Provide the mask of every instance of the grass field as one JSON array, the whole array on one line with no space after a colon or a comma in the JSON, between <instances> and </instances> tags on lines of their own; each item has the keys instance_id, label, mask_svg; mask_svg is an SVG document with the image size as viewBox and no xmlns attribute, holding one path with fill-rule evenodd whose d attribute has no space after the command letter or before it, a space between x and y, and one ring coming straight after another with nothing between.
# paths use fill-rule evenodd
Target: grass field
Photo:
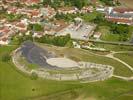
<instances>
[{"instance_id":1,"label":"grass field","mask_svg":"<svg viewBox=\"0 0 133 100\"><path fill-rule=\"evenodd\" d=\"M133 90L133 82L130 82L121 80L114 78L112 78L108 80L100 82L89 83L69 82L62 82L46 80L41 79L33 80L27 75L18 71L11 61L7 63L1 61L2 54L9 52L15 48L15 47L10 46L8 47L0 47L0 100L123 100L123 98L130 98L126 100L131 100L133 99L133 95L131 92L130 95L128 95L126 94Z\"/></svg>"},{"instance_id":2,"label":"grass field","mask_svg":"<svg viewBox=\"0 0 133 100\"><path fill-rule=\"evenodd\" d=\"M110 28L107 26L99 26L99 30L98 30L101 34L102 32L102 35L100 39L106 41L119 41L119 35L117 34L113 34L110 32Z\"/></svg>"},{"instance_id":3,"label":"grass field","mask_svg":"<svg viewBox=\"0 0 133 100\"><path fill-rule=\"evenodd\" d=\"M105 48L106 50L113 51L117 51L115 52L120 51L133 51L133 46L125 46L119 45L107 44L95 43L96 46L101 48Z\"/></svg>"},{"instance_id":4,"label":"grass field","mask_svg":"<svg viewBox=\"0 0 133 100\"><path fill-rule=\"evenodd\" d=\"M124 6L128 7L133 8L133 0L119 0L122 4Z\"/></svg>"},{"instance_id":5,"label":"grass field","mask_svg":"<svg viewBox=\"0 0 133 100\"><path fill-rule=\"evenodd\" d=\"M128 64L133 67L133 53L117 53L119 54L115 54L114 56L122 60Z\"/></svg>"}]
</instances>

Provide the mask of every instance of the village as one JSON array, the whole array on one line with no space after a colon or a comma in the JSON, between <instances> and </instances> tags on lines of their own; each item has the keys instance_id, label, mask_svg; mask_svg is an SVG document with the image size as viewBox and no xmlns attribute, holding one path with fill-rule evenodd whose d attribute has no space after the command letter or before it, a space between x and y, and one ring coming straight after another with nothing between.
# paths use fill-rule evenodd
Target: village
<instances>
[{"instance_id":1,"label":"village","mask_svg":"<svg viewBox=\"0 0 133 100\"><path fill-rule=\"evenodd\" d=\"M18 1L18 0L4 0L4 3L2 0L0 3L0 10L1 12L6 14L7 17L5 17L1 18L0 23L0 44L2 45L6 45L10 43L11 41L11 37L15 35L23 36L23 34L28 35L29 35L31 32L33 37L37 37L39 38L47 34L49 35L60 36L68 35L69 33L72 39L81 40L88 40L93 37L93 38L98 39L101 37L102 33L100 32L95 31L97 26L97 24L91 22L87 22L83 19L79 17L75 17L73 22L67 22L63 20L59 20L55 18L56 14L65 14L63 15L72 14L84 14L88 13L97 12L104 13L105 17L105 19L109 21L114 23L121 24L133 25L133 9L128 8L114 7L105 7L99 4L97 4L96 8L91 5L85 6L81 9L77 9L79 8L73 6L71 7L60 7L57 9L55 9L48 5L43 6L38 8L34 7L28 7L38 4L42 2L42 0L19 0L20 6L21 5L25 7L19 7L12 4L19 2ZM29 25L35 26L35 28L33 29L29 29Z\"/></svg>"}]
</instances>

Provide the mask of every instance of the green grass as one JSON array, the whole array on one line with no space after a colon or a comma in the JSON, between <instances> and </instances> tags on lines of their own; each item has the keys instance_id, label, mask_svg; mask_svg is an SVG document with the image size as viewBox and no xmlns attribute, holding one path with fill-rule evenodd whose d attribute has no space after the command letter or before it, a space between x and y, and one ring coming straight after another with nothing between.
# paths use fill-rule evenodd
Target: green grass
<instances>
[{"instance_id":1,"label":"green grass","mask_svg":"<svg viewBox=\"0 0 133 100\"><path fill-rule=\"evenodd\" d=\"M122 60L128 64L133 67L133 53L118 53L114 55L116 57Z\"/></svg>"},{"instance_id":2,"label":"green grass","mask_svg":"<svg viewBox=\"0 0 133 100\"><path fill-rule=\"evenodd\" d=\"M128 82L120 80L113 78L102 82L98 82L92 83L81 84L82 88L77 89L69 91L66 92L68 93L60 92L62 93L57 93L53 95L46 96L42 96L38 98L39 97L32 99L29 100L77 100L77 99L74 98L81 98L79 99L78 100L123 100L123 98L119 99L116 98L119 98L121 96L125 97L125 93L130 92L128 91L132 91L133 88L130 86L133 84L132 82ZM130 97L126 99L128 100L132 100L133 96L133 94L130 94Z\"/></svg>"},{"instance_id":3,"label":"green grass","mask_svg":"<svg viewBox=\"0 0 133 100\"><path fill-rule=\"evenodd\" d=\"M1 55L6 52L9 52L15 48L16 47L8 46L10 47L3 46L5 47L0 47L0 100L75 100L75 98L82 98L78 100L86 100L83 98L87 98L87 100L90 98L94 98L94 100L114 100L114 98L120 98L115 100L122 100L124 99L119 97L123 95L120 94L124 94L123 96L125 96L125 93L126 93L133 90L133 82L130 82L121 80L114 78L100 82L88 83L70 82L61 82L55 81L45 80L38 78L37 80L33 80L27 75L17 70L15 66L13 65L11 61L7 63L1 61ZM132 100L133 96L133 94L130 94L130 98L128 95L129 98L125 98L128 100Z\"/></svg>"},{"instance_id":4,"label":"green grass","mask_svg":"<svg viewBox=\"0 0 133 100\"><path fill-rule=\"evenodd\" d=\"M25 65L29 70L38 68L39 66L39 65L31 63L28 62L25 57L20 57L19 56L18 61L21 65Z\"/></svg>"},{"instance_id":5,"label":"green grass","mask_svg":"<svg viewBox=\"0 0 133 100\"><path fill-rule=\"evenodd\" d=\"M127 46L117 45L109 44L105 44L95 43L95 46L98 47L105 48L106 50L113 51L133 51L133 46Z\"/></svg>"},{"instance_id":6,"label":"green grass","mask_svg":"<svg viewBox=\"0 0 133 100\"><path fill-rule=\"evenodd\" d=\"M95 19L98 13L96 12L91 12L93 13L89 13L82 15L84 16L79 16L87 22L89 22Z\"/></svg>"},{"instance_id":7,"label":"green grass","mask_svg":"<svg viewBox=\"0 0 133 100\"><path fill-rule=\"evenodd\" d=\"M3 100L20 100L24 99L24 100L29 97L44 95L48 95L49 94L58 92L74 88L78 86L79 87L78 85L69 84L66 82L60 82L45 80L40 79L34 80L33 80L28 76L18 71L17 70L14 65L10 62L6 63L1 61L1 58L0 61L0 93L0 99ZM10 47L3 47L1 48L0 49L0 54L5 53L3 52L8 52L12 49L14 48ZM36 91L32 91L33 87L35 90Z\"/></svg>"},{"instance_id":8,"label":"green grass","mask_svg":"<svg viewBox=\"0 0 133 100\"><path fill-rule=\"evenodd\" d=\"M114 34L110 31L110 27L108 26L98 26L98 30L97 31L102 33L101 38L99 39L106 41L114 41L119 42L121 37L120 34ZM133 26L129 26L129 29L130 33L129 31L128 35L129 41L132 36Z\"/></svg>"},{"instance_id":9,"label":"green grass","mask_svg":"<svg viewBox=\"0 0 133 100\"><path fill-rule=\"evenodd\" d=\"M120 4L121 2L123 6L133 8L132 4L133 6L133 4L132 0L119 0L120 2Z\"/></svg>"},{"instance_id":10,"label":"green grass","mask_svg":"<svg viewBox=\"0 0 133 100\"><path fill-rule=\"evenodd\" d=\"M100 39L106 41L119 41L119 34L112 34L110 31L110 27L106 26L99 26L98 30L101 34L102 32L102 35Z\"/></svg>"},{"instance_id":11,"label":"green grass","mask_svg":"<svg viewBox=\"0 0 133 100\"><path fill-rule=\"evenodd\" d=\"M119 41L119 35L117 34L106 33L105 35L102 35L101 39L105 41Z\"/></svg>"}]
</instances>

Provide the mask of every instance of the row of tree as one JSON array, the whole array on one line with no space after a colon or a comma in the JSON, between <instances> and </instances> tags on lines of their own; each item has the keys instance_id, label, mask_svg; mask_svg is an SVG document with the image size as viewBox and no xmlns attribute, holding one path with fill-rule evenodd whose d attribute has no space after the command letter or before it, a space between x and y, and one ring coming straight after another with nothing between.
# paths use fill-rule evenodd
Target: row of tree
<instances>
[{"instance_id":1,"label":"row of tree","mask_svg":"<svg viewBox=\"0 0 133 100\"><path fill-rule=\"evenodd\" d=\"M55 8L65 5L63 6L75 6L80 9L84 6L86 6L88 4L88 0L43 0L42 4L46 5L50 5Z\"/></svg>"},{"instance_id":2,"label":"row of tree","mask_svg":"<svg viewBox=\"0 0 133 100\"><path fill-rule=\"evenodd\" d=\"M65 36L59 36L45 35L39 38L38 37L34 37L33 39L32 34L32 33L29 35L24 35L23 33L23 36L19 36L19 35L12 37L12 41L16 41L14 42L20 44L22 43L23 43L23 42L28 40L37 42L42 43L51 44L56 46L60 46L64 47L65 46L69 47L73 47L73 44L71 38L69 34Z\"/></svg>"},{"instance_id":3,"label":"row of tree","mask_svg":"<svg viewBox=\"0 0 133 100\"><path fill-rule=\"evenodd\" d=\"M72 47L73 45L70 35L69 34L65 36L56 36L46 35L40 38L35 38L35 41L42 43L44 43L51 44L56 46L60 46L64 47L65 46Z\"/></svg>"}]
</instances>

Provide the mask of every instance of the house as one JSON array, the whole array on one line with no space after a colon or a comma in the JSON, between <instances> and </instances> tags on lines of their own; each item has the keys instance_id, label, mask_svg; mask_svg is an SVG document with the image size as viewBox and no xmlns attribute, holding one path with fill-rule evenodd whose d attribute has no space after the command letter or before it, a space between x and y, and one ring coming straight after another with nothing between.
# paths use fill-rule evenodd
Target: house
<instances>
[{"instance_id":1,"label":"house","mask_svg":"<svg viewBox=\"0 0 133 100\"><path fill-rule=\"evenodd\" d=\"M18 0L4 0L8 3L13 3L18 2Z\"/></svg>"},{"instance_id":2,"label":"house","mask_svg":"<svg viewBox=\"0 0 133 100\"><path fill-rule=\"evenodd\" d=\"M7 13L10 14L16 14L18 9L17 7L8 7L7 9Z\"/></svg>"},{"instance_id":3,"label":"house","mask_svg":"<svg viewBox=\"0 0 133 100\"><path fill-rule=\"evenodd\" d=\"M28 13L30 17L32 17L37 18L41 16L39 10L38 9L34 9L32 10L28 10Z\"/></svg>"},{"instance_id":4,"label":"house","mask_svg":"<svg viewBox=\"0 0 133 100\"><path fill-rule=\"evenodd\" d=\"M55 16L56 14L56 12L53 7L52 9L50 6L46 6L48 7L40 8L40 12L43 17L47 18L51 18Z\"/></svg>"},{"instance_id":5,"label":"house","mask_svg":"<svg viewBox=\"0 0 133 100\"><path fill-rule=\"evenodd\" d=\"M4 27L0 29L0 44L3 45L7 45L9 42L9 38L11 34L9 28L8 27Z\"/></svg>"},{"instance_id":6,"label":"house","mask_svg":"<svg viewBox=\"0 0 133 100\"><path fill-rule=\"evenodd\" d=\"M117 7L113 9L113 12L116 13L133 13L133 9L131 8L127 8Z\"/></svg>"},{"instance_id":7,"label":"house","mask_svg":"<svg viewBox=\"0 0 133 100\"><path fill-rule=\"evenodd\" d=\"M101 37L101 33L99 32L95 32L93 36L94 38L99 39Z\"/></svg>"},{"instance_id":8,"label":"house","mask_svg":"<svg viewBox=\"0 0 133 100\"><path fill-rule=\"evenodd\" d=\"M17 22L16 24L15 22L15 27L19 32L23 33L27 31L27 25L21 22Z\"/></svg>"},{"instance_id":9,"label":"house","mask_svg":"<svg viewBox=\"0 0 133 100\"><path fill-rule=\"evenodd\" d=\"M105 12L105 8L103 7L98 7L97 6L96 11L104 13Z\"/></svg>"},{"instance_id":10,"label":"house","mask_svg":"<svg viewBox=\"0 0 133 100\"><path fill-rule=\"evenodd\" d=\"M58 9L58 13L61 14L61 13L66 14L74 14L78 12L78 8L74 7L62 7Z\"/></svg>"},{"instance_id":11,"label":"house","mask_svg":"<svg viewBox=\"0 0 133 100\"><path fill-rule=\"evenodd\" d=\"M110 21L114 22L118 24L122 24L133 25L133 9L127 8L113 8L111 12L110 10L110 13L107 13L105 17L108 21Z\"/></svg>"},{"instance_id":12,"label":"house","mask_svg":"<svg viewBox=\"0 0 133 100\"><path fill-rule=\"evenodd\" d=\"M133 20L127 19L114 18L107 18L107 20L118 24L122 24L133 25Z\"/></svg>"},{"instance_id":13,"label":"house","mask_svg":"<svg viewBox=\"0 0 133 100\"><path fill-rule=\"evenodd\" d=\"M91 6L86 6L84 7L78 12L82 13L86 13L93 12L93 7Z\"/></svg>"},{"instance_id":14,"label":"house","mask_svg":"<svg viewBox=\"0 0 133 100\"><path fill-rule=\"evenodd\" d=\"M0 45L5 45L9 44L10 40L6 37L2 37L4 38L0 38Z\"/></svg>"},{"instance_id":15,"label":"house","mask_svg":"<svg viewBox=\"0 0 133 100\"><path fill-rule=\"evenodd\" d=\"M21 0L21 3L28 5L32 5L37 4L43 1L41 0Z\"/></svg>"},{"instance_id":16,"label":"house","mask_svg":"<svg viewBox=\"0 0 133 100\"><path fill-rule=\"evenodd\" d=\"M43 32L34 32L33 35L33 37L41 38L44 34Z\"/></svg>"}]
</instances>

